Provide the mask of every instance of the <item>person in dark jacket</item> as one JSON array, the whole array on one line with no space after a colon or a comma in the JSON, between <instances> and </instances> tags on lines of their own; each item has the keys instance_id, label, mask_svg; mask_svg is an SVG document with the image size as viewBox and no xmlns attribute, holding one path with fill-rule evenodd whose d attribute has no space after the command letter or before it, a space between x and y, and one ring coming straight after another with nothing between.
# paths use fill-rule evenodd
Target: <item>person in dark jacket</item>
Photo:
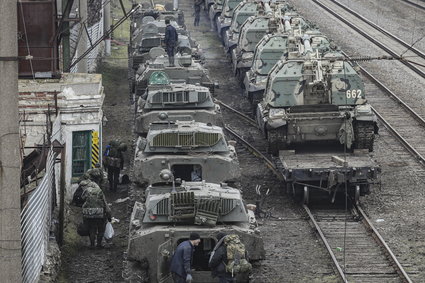
<instances>
[{"instance_id":1,"label":"person in dark jacket","mask_svg":"<svg viewBox=\"0 0 425 283\"><path fill-rule=\"evenodd\" d=\"M228 283L235 282L235 280L231 273L226 272L226 268L225 264L227 263L227 249L224 243L224 239L226 234L222 232L219 232L216 237L217 239L217 243L210 258L209 262L209 266L212 271L212 278L218 277L220 283Z\"/></svg>"},{"instance_id":2,"label":"person in dark jacket","mask_svg":"<svg viewBox=\"0 0 425 283\"><path fill-rule=\"evenodd\" d=\"M166 26L165 35L164 43L165 42L167 54L169 59L169 65L170 67L174 67L174 59L175 49L177 45L178 39L178 35L175 28L170 24L170 20L166 18L165 22Z\"/></svg>"},{"instance_id":3,"label":"person in dark jacket","mask_svg":"<svg viewBox=\"0 0 425 283\"><path fill-rule=\"evenodd\" d=\"M200 242L200 235L197 233L191 233L189 240L183 242L179 244L172 258L170 270L172 274L173 280L176 283L183 283L192 281L192 269L191 271L193 253L196 246L198 246Z\"/></svg>"},{"instance_id":4,"label":"person in dark jacket","mask_svg":"<svg viewBox=\"0 0 425 283\"><path fill-rule=\"evenodd\" d=\"M201 6L203 2L202 0L194 0L194 26L199 26L200 18Z\"/></svg>"}]
</instances>

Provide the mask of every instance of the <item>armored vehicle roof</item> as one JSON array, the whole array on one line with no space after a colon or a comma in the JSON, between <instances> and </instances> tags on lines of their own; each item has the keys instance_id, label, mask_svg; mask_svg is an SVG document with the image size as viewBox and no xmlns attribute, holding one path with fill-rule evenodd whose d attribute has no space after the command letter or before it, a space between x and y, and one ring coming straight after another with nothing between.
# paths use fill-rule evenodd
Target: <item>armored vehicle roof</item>
<instances>
[{"instance_id":1,"label":"armored vehicle roof","mask_svg":"<svg viewBox=\"0 0 425 283\"><path fill-rule=\"evenodd\" d=\"M214 103L211 97L210 90L206 87L182 83L178 84L163 85L161 86L157 85L148 87L146 103L144 108L157 109L174 109L190 107L191 108L205 108L214 107Z\"/></svg>"},{"instance_id":2,"label":"armored vehicle roof","mask_svg":"<svg viewBox=\"0 0 425 283\"><path fill-rule=\"evenodd\" d=\"M190 224L214 226L217 222L224 223L238 222L241 223L249 221L249 215L244 205L240 191L225 184L220 184L201 182L184 182L174 188L170 185L158 186L149 186L147 190L147 195L145 204L146 208L146 212L143 219L143 223L173 223L177 222L181 223Z\"/></svg>"},{"instance_id":3,"label":"armored vehicle roof","mask_svg":"<svg viewBox=\"0 0 425 283\"><path fill-rule=\"evenodd\" d=\"M208 152L215 153L224 152L229 152L229 149L222 128L193 121L178 121L174 122L156 122L151 124L146 140L145 153L156 153L158 154L170 152L198 152Z\"/></svg>"},{"instance_id":4,"label":"armored vehicle roof","mask_svg":"<svg viewBox=\"0 0 425 283\"><path fill-rule=\"evenodd\" d=\"M240 3L234 8L232 20L231 24L230 29L233 32L239 32L240 26L244 23L247 18L257 13L257 10L258 2L251 2L245 1Z\"/></svg>"}]
</instances>

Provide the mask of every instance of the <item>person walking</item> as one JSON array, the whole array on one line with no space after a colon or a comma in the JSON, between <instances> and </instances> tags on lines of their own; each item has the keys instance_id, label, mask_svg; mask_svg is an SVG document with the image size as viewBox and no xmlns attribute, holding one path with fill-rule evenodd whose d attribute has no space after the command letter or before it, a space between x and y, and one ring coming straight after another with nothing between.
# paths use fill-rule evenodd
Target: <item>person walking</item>
<instances>
[{"instance_id":1,"label":"person walking","mask_svg":"<svg viewBox=\"0 0 425 283\"><path fill-rule=\"evenodd\" d=\"M217 243L210 257L209 263L209 267L211 268L212 273L212 277L214 278L218 277L220 283L230 283L235 282L235 280L231 273L227 272L225 263L227 263L227 249L224 243L224 239L227 234L220 232L216 235Z\"/></svg>"},{"instance_id":2,"label":"person walking","mask_svg":"<svg viewBox=\"0 0 425 283\"><path fill-rule=\"evenodd\" d=\"M105 232L106 220L111 221L111 211L107 203L103 192L100 188L96 183L91 181L86 180L82 182L89 182L85 186L82 198L84 202L82 206L83 221L84 225L88 228L89 232L90 243L90 247L95 247L95 241L97 238L97 247L102 247L102 240Z\"/></svg>"},{"instance_id":3,"label":"person walking","mask_svg":"<svg viewBox=\"0 0 425 283\"><path fill-rule=\"evenodd\" d=\"M203 1L201 0L194 0L194 17L195 15L194 22L194 26L199 26L200 18L201 6Z\"/></svg>"},{"instance_id":4,"label":"person walking","mask_svg":"<svg viewBox=\"0 0 425 283\"><path fill-rule=\"evenodd\" d=\"M170 269L174 283L180 283L191 282L193 278L192 277L192 269L191 271L193 254L195 247L199 245L200 241L200 234L193 232L190 235L189 240L183 242L179 244L171 260L171 264Z\"/></svg>"},{"instance_id":5,"label":"person walking","mask_svg":"<svg viewBox=\"0 0 425 283\"><path fill-rule=\"evenodd\" d=\"M169 65L170 67L174 67L174 55L178 40L178 35L175 28L170 24L170 20L166 18L165 22L166 26L165 34L165 38L164 40L169 61Z\"/></svg>"},{"instance_id":6,"label":"person walking","mask_svg":"<svg viewBox=\"0 0 425 283\"><path fill-rule=\"evenodd\" d=\"M116 192L119 180L120 171L123 169L124 162L124 158L123 154L127 149L127 145L114 140L110 142L106 149L104 153L104 165L107 170L108 174L109 188L112 191Z\"/></svg>"}]
</instances>

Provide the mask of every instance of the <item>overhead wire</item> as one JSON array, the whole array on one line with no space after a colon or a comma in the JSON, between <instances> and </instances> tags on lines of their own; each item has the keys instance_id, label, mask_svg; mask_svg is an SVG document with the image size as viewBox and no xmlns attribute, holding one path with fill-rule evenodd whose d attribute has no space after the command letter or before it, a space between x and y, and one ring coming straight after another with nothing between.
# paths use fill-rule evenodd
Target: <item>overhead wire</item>
<instances>
[{"instance_id":1,"label":"overhead wire","mask_svg":"<svg viewBox=\"0 0 425 283\"><path fill-rule=\"evenodd\" d=\"M34 71L32 61L32 57L30 53L29 43L28 40L28 36L26 26L25 17L23 9L23 5L21 1L19 1L21 13L22 20L24 29L25 37L25 41L27 49L28 55L25 57L29 60L31 72L33 79L35 79Z\"/></svg>"}]
</instances>

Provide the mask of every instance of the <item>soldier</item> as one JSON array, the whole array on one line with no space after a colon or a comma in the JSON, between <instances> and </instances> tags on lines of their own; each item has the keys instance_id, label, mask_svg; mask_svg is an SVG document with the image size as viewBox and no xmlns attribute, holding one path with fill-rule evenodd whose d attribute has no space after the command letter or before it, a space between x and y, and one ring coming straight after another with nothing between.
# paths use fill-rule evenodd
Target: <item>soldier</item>
<instances>
[{"instance_id":1,"label":"soldier","mask_svg":"<svg viewBox=\"0 0 425 283\"><path fill-rule=\"evenodd\" d=\"M192 271L191 266L192 268L192 260L193 254L195 247L199 245L200 241L200 234L192 232L190 235L189 240L183 242L179 244L172 258L171 263L170 271L171 271L174 283L183 283L192 281L192 274L191 276Z\"/></svg>"},{"instance_id":2,"label":"soldier","mask_svg":"<svg viewBox=\"0 0 425 283\"><path fill-rule=\"evenodd\" d=\"M99 163L98 162L95 166L95 168L92 168L86 171L86 173L81 177L80 182L83 180L90 180L94 182L95 182L103 191L105 187L105 183L104 172Z\"/></svg>"},{"instance_id":3,"label":"soldier","mask_svg":"<svg viewBox=\"0 0 425 283\"><path fill-rule=\"evenodd\" d=\"M217 243L211 255L209 262L209 266L211 269L213 278L218 277L220 283L226 283L235 282L232 274L226 271L226 267L225 263L227 262L227 251L226 247L224 243L224 238L226 234L222 232L219 232L216 237L217 239Z\"/></svg>"},{"instance_id":4,"label":"soldier","mask_svg":"<svg viewBox=\"0 0 425 283\"><path fill-rule=\"evenodd\" d=\"M165 22L166 26L165 35L164 43L165 42L167 54L169 59L169 65L170 67L174 67L174 59L175 49L177 45L178 39L178 35L175 28L170 24L170 20L166 18Z\"/></svg>"},{"instance_id":5,"label":"soldier","mask_svg":"<svg viewBox=\"0 0 425 283\"><path fill-rule=\"evenodd\" d=\"M102 191L99 186L95 183L89 180L85 180L80 183L80 185L84 186L84 190L82 196L84 203L82 206L83 221L85 226L88 228L89 232L90 243L90 247L94 247L95 243L95 239L97 238L97 247L102 247L102 240L105 232L106 220L111 221L111 212L104 195Z\"/></svg>"},{"instance_id":6,"label":"soldier","mask_svg":"<svg viewBox=\"0 0 425 283\"><path fill-rule=\"evenodd\" d=\"M194 26L199 26L200 16L201 6L202 4L202 0L194 0L194 17L195 15L194 22Z\"/></svg>"},{"instance_id":7,"label":"soldier","mask_svg":"<svg viewBox=\"0 0 425 283\"><path fill-rule=\"evenodd\" d=\"M123 152L127 151L127 145L123 143L119 143L118 141L111 141L107 147L104 153L104 165L106 168L108 173L109 189L115 192L117 188L119 180L120 170L123 169L124 159Z\"/></svg>"}]
</instances>

